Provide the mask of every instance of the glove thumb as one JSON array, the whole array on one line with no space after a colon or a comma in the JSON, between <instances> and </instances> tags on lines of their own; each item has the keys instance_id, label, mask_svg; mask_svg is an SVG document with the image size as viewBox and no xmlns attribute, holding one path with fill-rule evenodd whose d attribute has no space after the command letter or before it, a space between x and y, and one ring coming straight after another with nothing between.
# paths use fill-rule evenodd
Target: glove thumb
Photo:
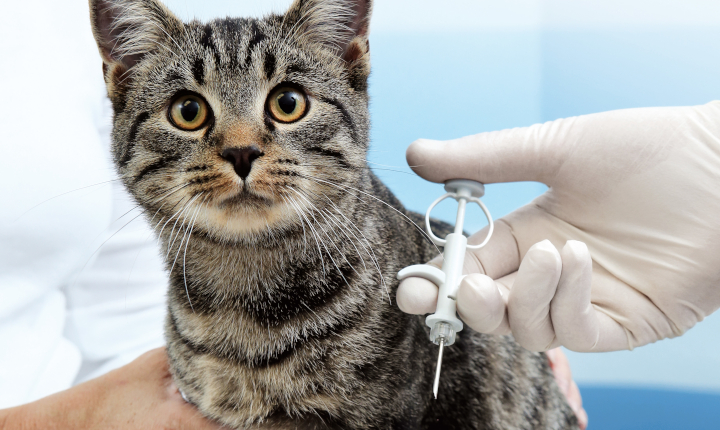
<instances>
[{"instance_id":1,"label":"glove thumb","mask_svg":"<svg viewBox=\"0 0 720 430\"><path fill-rule=\"evenodd\" d=\"M438 141L422 139L413 142L406 151L406 158L409 165L418 175L429 181L440 183L453 179L470 179L483 183L490 183L524 181L535 181L542 182L550 186L553 178L566 157L568 144L572 144L567 138L570 129L577 118L567 118L527 127L488 132L446 141Z\"/></svg>"}]
</instances>

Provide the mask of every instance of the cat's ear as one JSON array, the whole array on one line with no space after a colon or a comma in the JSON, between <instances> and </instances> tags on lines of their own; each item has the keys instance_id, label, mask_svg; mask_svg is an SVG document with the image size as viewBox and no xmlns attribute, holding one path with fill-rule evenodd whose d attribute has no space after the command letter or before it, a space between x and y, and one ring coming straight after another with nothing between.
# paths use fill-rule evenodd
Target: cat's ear
<instances>
[{"instance_id":1,"label":"cat's ear","mask_svg":"<svg viewBox=\"0 0 720 430\"><path fill-rule=\"evenodd\" d=\"M371 11L372 7L372 0L295 0L286 14L284 22L290 32L307 41L320 44L338 55L349 64L364 59L369 51L368 37Z\"/></svg>"},{"instance_id":2,"label":"cat's ear","mask_svg":"<svg viewBox=\"0 0 720 430\"><path fill-rule=\"evenodd\" d=\"M91 26L104 64L103 69L106 75L106 82L110 83L108 74L115 76L128 73L146 54L172 46L171 34L182 34L183 23L176 17L160 2L156 0L89 0Z\"/></svg>"}]
</instances>

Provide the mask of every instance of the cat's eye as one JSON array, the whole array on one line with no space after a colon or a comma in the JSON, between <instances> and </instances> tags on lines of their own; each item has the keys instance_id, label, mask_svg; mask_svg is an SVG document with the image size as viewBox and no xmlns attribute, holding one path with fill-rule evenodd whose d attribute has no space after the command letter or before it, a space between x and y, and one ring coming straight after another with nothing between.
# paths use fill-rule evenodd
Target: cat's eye
<instances>
[{"instance_id":1,"label":"cat's eye","mask_svg":"<svg viewBox=\"0 0 720 430\"><path fill-rule=\"evenodd\" d=\"M280 122L287 123L296 121L303 117L307 110L307 100L305 94L298 89L290 86L283 86L281 85L272 91L267 101L267 109L272 118Z\"/></svg>"},{"instance_id":2,"label":"cat's eye","mask_svg":"<svg viewBox=\"0 0 720 430\"><path fill-rule=\"evenodd\" d=\"M169 108L169 116L172 123L177 127L183 130L192 131L196 130L205 125L209 116L209 109L206 102L201 98L192 94L185 94L176 98L171 104Z\"/></svg>"}]
</instances>

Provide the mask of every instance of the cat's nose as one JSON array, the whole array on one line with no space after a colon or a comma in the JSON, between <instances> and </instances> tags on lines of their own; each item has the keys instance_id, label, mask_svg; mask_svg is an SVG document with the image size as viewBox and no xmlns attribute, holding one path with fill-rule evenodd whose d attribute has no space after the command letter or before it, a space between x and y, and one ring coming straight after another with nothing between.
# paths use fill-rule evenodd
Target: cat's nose
<instances>
[{"instance_id":1,"label":"cat's nose","mask_svg":"<svg viewBox=\"0 0 720 430\"><path fill-rule=\"evenodd\" d=\"M232 164L236 173L244 180L249 174L251 170L253 161L255 160L263 154L257 146L251 145L252 146L241 148L227 148L222 152L221 156Z\"/></svg>"}]
</instances>

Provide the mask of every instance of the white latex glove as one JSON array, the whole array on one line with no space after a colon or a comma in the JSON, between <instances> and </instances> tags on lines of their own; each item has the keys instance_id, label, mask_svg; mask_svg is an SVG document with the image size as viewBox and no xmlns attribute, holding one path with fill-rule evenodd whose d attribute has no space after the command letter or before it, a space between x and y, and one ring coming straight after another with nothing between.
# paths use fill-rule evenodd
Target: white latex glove
<instances>
[{"instance_id":1,"label":"white latex glove","mask_svg":"<svg viewBox=\"0 0 720 430\"><path fill-rule=\"evenodd\" d=\"M512 334L523 347L540 352L561 345L576 351L607 351L629 349L662 339L678 336L720 307L720 101L701 106L620 110L553 121L524 128L485 133L444 142L417 140L407 150L407 160L415 172L434 183L463 177L485 183L520 181L541 181L551 188L536 200L497 221L494 236L484 249L466 254L465 271L471 274L462 281L457 294L458 315L471 327L482 333ZM412 277L399 285L397 303L403 311L418 314L434 312L438 289L428 281ZM472 236L469 243L480 243L487 233L483 230ZM440 256L431 263L440 266Z\"/></svg>"}]
</instances>

